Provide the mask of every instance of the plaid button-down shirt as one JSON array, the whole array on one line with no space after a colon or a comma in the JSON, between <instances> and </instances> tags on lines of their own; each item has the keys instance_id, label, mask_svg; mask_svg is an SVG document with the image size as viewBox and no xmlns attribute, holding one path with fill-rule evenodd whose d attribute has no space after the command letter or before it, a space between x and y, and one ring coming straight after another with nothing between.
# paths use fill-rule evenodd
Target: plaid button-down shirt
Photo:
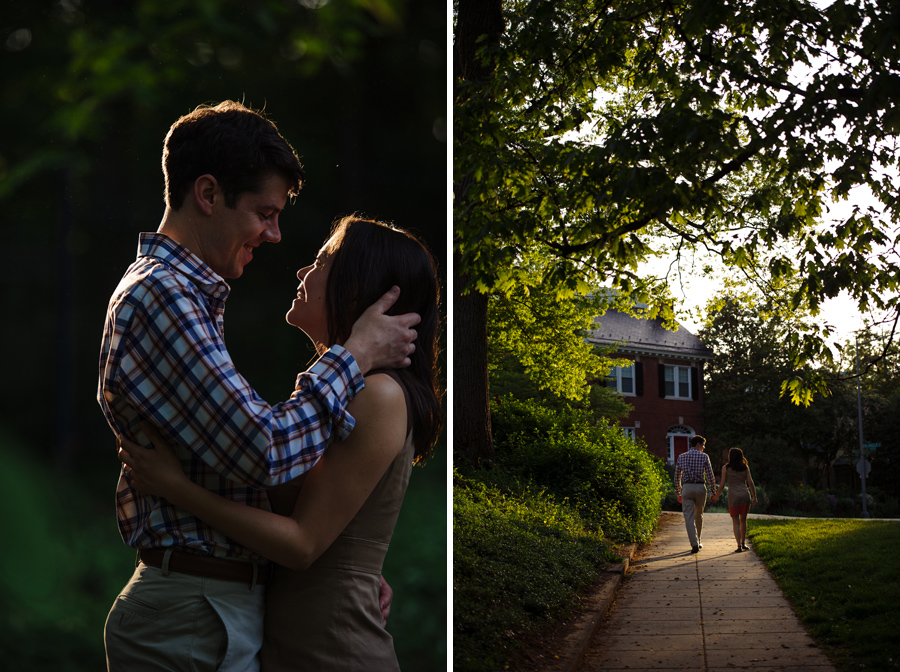
<instances>
[{"instance_id":1,"label":"plaid button-down shirt","mask_svg":"<svg viewBox=\"0 0 900 672\"><path fill-rule=\"evenodd\" d=\"M681 495L682 481L689 482L703 483L705 476L711 488L715 486L715 476L711 464L709 456L691 446L688 451L680 455L676 461L675 484L676 495Z\"/></svg>"},{"instance_id":2,"label":"plaid button-down shirt","mask_svg":"<svg viewBox=\"0 0 900 672\"><path fill-rule=\"evenodd\" d=\"M141 234L137 259L129 268L110 299L100 353L98 399L110 428L148 446L149 442L139 428L140 420L151 420L175 448L184 469L193 481L236 502L269 510L265 487L295 479L315 463L332 439L346 438L355 423L345 407L365 383L350 353L336 345L308 371L299 375L291 399L271 406L259 397L235 368L223 341L223 308L230 289L223 279L184 247L162 234ZM207 555L248 558L257 556L163 499L141 495L122 474L116 492L118 525L125 544L137 548L177 546Z\"/></svg>"}]
</instances>

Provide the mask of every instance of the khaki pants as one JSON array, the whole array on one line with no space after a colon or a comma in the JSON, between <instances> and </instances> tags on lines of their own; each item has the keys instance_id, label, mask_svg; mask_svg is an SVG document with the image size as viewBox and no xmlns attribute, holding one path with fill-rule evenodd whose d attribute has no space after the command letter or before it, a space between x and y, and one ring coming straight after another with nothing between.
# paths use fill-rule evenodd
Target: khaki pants
<instances>
[{"instance_id":1,"label":"khaki pants","mask_svg":"<svg viewBox=\"0 0 900 672\"><path fill-rule=\"evenodd\" d=\"M264 586L256 586L251 590L250 584L199 577L176 572L168 572L140 563L130 581L118 596L108 616L104 635L109 672L189 671L194 672L254 672L259 670L258 653L263 640Z\"/></svg>"},{"instance_id":2,"label":"khaki pants","mask_svg":"<svg viewBox=\"0 0 900 672\"><path fill-rule=\"evenodd\" d=\"M692 548L697 547L701 538L704 508L707 498L707 490L705 485L688 483L683 485L681 493L682 497L682 508L689 540Z\"/></svg>"}]
</instances>

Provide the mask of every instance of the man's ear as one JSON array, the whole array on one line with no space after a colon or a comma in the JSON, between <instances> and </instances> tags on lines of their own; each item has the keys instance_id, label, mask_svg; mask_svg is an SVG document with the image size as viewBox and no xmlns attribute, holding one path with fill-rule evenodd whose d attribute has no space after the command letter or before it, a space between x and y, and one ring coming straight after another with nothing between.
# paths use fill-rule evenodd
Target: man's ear
<instances>
[{"instance_id":1,"label":"man's ear","mask_svg":"<svg viewBox=\"0 0 900 672\"><path fill-rule=\"evenodd\" d=\"M208 174L204 174L197 178L194 183L193 196L196 205L205 215L211 215L214 207L222 196L218 183L215 177Z\"/></svg>"}]
</instances>

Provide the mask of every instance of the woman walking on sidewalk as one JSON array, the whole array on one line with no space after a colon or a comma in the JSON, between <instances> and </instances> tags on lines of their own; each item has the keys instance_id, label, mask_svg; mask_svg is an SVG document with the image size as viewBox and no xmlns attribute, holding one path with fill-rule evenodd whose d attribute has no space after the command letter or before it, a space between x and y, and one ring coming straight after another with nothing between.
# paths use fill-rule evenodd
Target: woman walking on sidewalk
<instances>
[{"instance_id":1,"label":"woman walking on sidewalk","mask_svg":"<svg viewBox=\"0 0 900 672\"><path fill-rule=\"evenodd\" d=\"M712 501L717 501L723 490L727 479L728 487L728 504L737 546L735 553L750 550L746 544L746 522L752 500L752 505L757 505L755 486L746 460L741 449L737 448L731 448L729 454L729 461L722 467L721 480L715 494L711 497Z\"/></svg>"}]
</instances>

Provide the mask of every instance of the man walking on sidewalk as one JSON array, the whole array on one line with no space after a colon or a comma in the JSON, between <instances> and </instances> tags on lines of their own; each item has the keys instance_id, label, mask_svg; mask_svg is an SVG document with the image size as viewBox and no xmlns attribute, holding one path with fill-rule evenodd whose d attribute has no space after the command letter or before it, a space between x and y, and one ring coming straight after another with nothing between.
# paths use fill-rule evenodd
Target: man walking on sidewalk
<instances>
[{"instance_id":1,"label":"man walking on sidewalk","mask_svg":"<svg viewBox=\"0 0 900 672\"><path fill-rule=\"evenodd\" d=\"M708 482L710 487L715 487L715 477L709 457L703 451L705 447L705 438L698 435L691 438L689 451L680 455L677 460L675 474L675 489L678 502L682 504L682 508L692 553L697 553L702 546L701 538L703 515L708 492L704 480Z\"/></svg>"}]
</instances>

